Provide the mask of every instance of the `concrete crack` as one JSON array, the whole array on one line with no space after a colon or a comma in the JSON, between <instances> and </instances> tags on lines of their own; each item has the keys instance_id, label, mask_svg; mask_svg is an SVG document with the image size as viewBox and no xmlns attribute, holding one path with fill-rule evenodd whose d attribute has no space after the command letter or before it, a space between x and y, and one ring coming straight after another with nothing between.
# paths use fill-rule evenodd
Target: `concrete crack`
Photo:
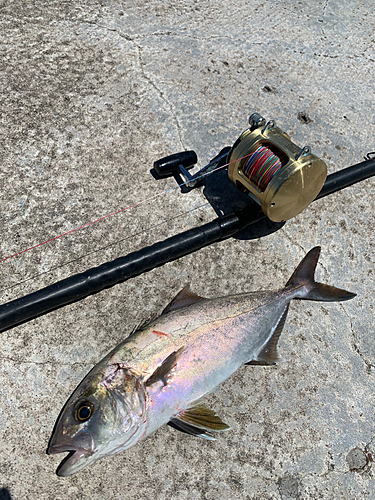
<instances>
[{"instance_id":1,"label":"concrete crack","mask_svg":"<svg viewBox=\"0 0 375 500\"><path fill-rule=\"evenodd\" d=\"M338 55L334 55L324 54L326 53L322 54L314 53L314 56L318 57L322 57L332 59L338 59L339 57Z\"/></svg>"},{"instance_id":2,"label":"concrete crack","mask_svg":"<svg viewBox=\"0 0 375 500\"><path fill-rule=\"evenodd\" d=\"M305 249L295 240L286 232L285 235L289 241L291 243L296 246L304 252L305 255L307 253Z\"/></svg>"},{"instance_id":3,"label":"concrete crack","mask_svg":"<svg viewBox=\"0 0 375 500\"><path fill-rule=\"evenodd\" d=\"M352 321L343 304L340 304L341 307L343 311L347 317L349 321L351 334L352 336L352 347L355 352L359 355L366 366L368 375L369 374L373 374L372 370L375 369L375 365L372 364L360 350L359 345L358 347L359 341L359 340L355 332Z\"/></svg>"},{"instance_id":4,"label":"concrete crack","mask_svg":"<svg viewBox=\"0 0 375 500\"><path fill-rule=\"evenodd\" d=\"M157 31L150 33L130 35L121 31L117 28L111 28L103 24L98 23L94 21L81 21L80 25L81 24L88 24L93 25L108 31L117 33L121 37L132 42L149 38L150 37L161 37L168 36L172 37L185 38L202 41L203 40L212 40L220 38L225 38L231 40L234 38L229 35L220 34L203 37L195 36L187 33L183 33L170 30L162 31ZM256 42L257 45L261 45L263 43Z\"/></svg>"},{"instance_id":5,"label":"concrete crack","mask_svg":"<svg viewBox=\"0 0 375 500\"><path fill-rule=\"evenodd\" d=\"M329 0L326 0L324 5L323 6L322 10L322 14L323 18L325 16L325 12L329 2Z\"/></svg>"},{"instance_id":6,"label":"concrete crack","mask_svg":"<svg viewBox=\"0 0 375 500\"><path fill-rule=\"evenodd\" d=\"M138 58L141 71L143 77L155 90L168 109L173 118L175 122L178 136L180 142L183 150L186 149L183 142L183 130L180 124L177 116L173 109L173 107L166 97L164 93L156 84L149 75L146 74L145 68L145 64L142 58L142 49L139 45L134 42L134 46L135 46L138 52Z\"/></svg>"},{"instance_id":7,"label":"concrete crack","mask_svg":"<svg viewBox=\"0 0 375 500\"><path fill-rule=\"evenodd\" d=\"M161 32L156 32L152 34L145 35L131 36L123 32L116 28L110 28L92 21L87 22L87 24L91 24L108 31L116 33L120 37L132 43L136 50L139 66L142 76L150 86L152 86L163 102L168 109L175 123L179 140L181 144L182 150L186 149L183 142L183 131L172 105L167 98L164 93L153 80L145 71L145 64L142 57L142 48L136 41L136 39L140 39L152 36L181 36L176 33L171 31Z\"/></svg>"},{"instance_id":8,"label":"concrete crack","mask_svg":"<svg viewBox=\"0 0 375 500\"><path fill-rule=\"evenodd\" d=\"M323 24L320 27L323 37L326 38L326 34L323 27L324 20L326 8L327 8L329 1L330 0L326 0L325 3L322 8L322 19L320 20L321 19L317 20Z\"/></svg>"},{"instance_id":9,"label":"concrete crack","mask_svg":"<svg viewBox=\"0 0 375 500\"><path fill-rule=\"evenodd\" d=\"M50 365L48 366L56 365L56 361L36 361L22 360L14 358L10 356L0 356L0 360L4 360L13 362L16 366L17 369L20 365L24 364L40 366ZM70 366L72 367L77 365L82 366L92 366L92 363L76 362L72 363L58 363L60 367L65 366Z\"/></svg>"},{"instance_id":10,"label":"concrete crack","mask_svg":"<svg viewBox=\"0 0 375 500\"><path fill-rule=\"evenodd\" d=\"M98 23L93 21L84 21L79 24L83 25L87 25L85 24L93 25L104 30L112 32L117 33L120 37L132 42L134 42L134 37L129 36L131 35L125 34L123 33L116 28L110 28L107 26Z\"/></svg>"},{"instance_id":11,"label":"concrete crack","mask_svg":"<svg viewBox=\"0 0 375 500\"><path fill-rule=\"evenodd\" d=\"M307 251L296 241L287 233L285 233L285 235L290 242L297 247L303 251L304 255L308 254L307 253ZM327 269L322 262L318 261L318 263L321 267L327 274L328 276L328 271Z\"/></svg>"}]
</instances>

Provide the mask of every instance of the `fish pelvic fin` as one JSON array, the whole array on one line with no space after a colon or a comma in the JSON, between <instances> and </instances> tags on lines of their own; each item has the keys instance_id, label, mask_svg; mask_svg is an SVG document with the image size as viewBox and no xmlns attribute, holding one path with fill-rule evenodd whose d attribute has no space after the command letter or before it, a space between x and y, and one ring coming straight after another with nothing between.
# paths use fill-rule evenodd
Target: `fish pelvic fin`
<instances>
[{"instance_id":1,"label":"fish pelvic fin","mask_svg":"<svg viewBox=\"0 0 375 500\"><path fill-rule=\"evenodd\" d=\"M208 440L215 441L215 439L210 433L203 430L197 427L191 425L187 423L176 418L172 418L168 423L168 425L180 431L181 432Z\"/></svg>"},{"instance_id":2,"label":"fish pelvic fin","mask_svg":"<svg viewBox=\"0 0 375 500\"><path fill-rule=\"evenodd\" d=\"M165 314L171 311L176 310L207 299L199 296L194 293L190 290L190 286L188 283L172 300L164 309L161 314Z\"/></svg>"},{"instance_id":3,"label":"fish pelvic fin","mask_svg":"<svg viewBox=\"0 0 375 500\"><path fill-rule=\"evenodd\" d=\"M282 360L278 353L277 349L277 345L282 331L285 324L289 308L289 303L285 309L272 335L265 345L263 346L261 350L258 354L255 359L245 364L248 365L261 365L266 366L275 365L277 362Z\"/></svg>"},{"instance_id":4,"label":"fish pelvic fin","mask_svg":"<svg viewBox=\"0 0 375 500\"><path fill-rule=\"evenodd\" d=\"M349 300L355 297L357 294L328 285L316 282L314 276L321 249L322 247L318 246L311 249L302 260L288 281L286 287L300 288L300 290L295 297L300 299L318 301L342 301Z\"/></svg>"},{"instance_id":5,"label":"fish pelvic fin","mask_svg":"<svg viewBox=\"0 0 375 500\"><path fill-rule=\"evenodd\" d=\"M231 428L221 420L215 413L215 412L206 407L204 404L198 401L190 407L185 410L181 411L178 415L174 420L184 423L204 431L223 431L228 430Z\"/></svg>"}]
</instances>

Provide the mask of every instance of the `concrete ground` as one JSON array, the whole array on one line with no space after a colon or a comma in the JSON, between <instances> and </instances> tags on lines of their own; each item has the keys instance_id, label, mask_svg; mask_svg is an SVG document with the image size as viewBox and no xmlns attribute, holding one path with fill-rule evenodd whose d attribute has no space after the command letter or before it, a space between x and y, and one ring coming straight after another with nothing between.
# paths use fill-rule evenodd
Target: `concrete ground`
<instances>
[{"instance_id":1,"label":"concrete ground","mask_svg":"<svg viewBox=\"0 0 375 500\"><path fill-rule=\"evenodd\" d=\"M375 449L374 382L375 367L374 306L374 180L367 180L315 203L278 230L268 226L209 247L84 300L51 313L1 334L0 373L0 499L7 499L208 499L375 499L374 466ZM374 29L373 2L348 0L210 1L51 0L47 1L0 0L1 46L0 250L3 258L176 185L173 178L156 181L149 172L155 159L184 149L196 149L202 165L241 135L253 110L273 119L299 145L309 144L332 172L361 161L366 153L374 150ZM54 472L64 455L46 456L47 444L60 409L85 374L139 322L162 309L188 281L195 292L208 297L283 286L300 259L313 245L323 246L317 279L358 293L356 299L343 303L293 302L279 347L286 362L274 367L243 367L206 400L233 429L219 436L216 442L205 442L165 427L127 452L106 458L73 476L59 479ZM213 219L221 198L230 189L224 173L201 188L184 194L178 190L1 263L1 304L56 281Z\"/></svg>"}]
</instances>

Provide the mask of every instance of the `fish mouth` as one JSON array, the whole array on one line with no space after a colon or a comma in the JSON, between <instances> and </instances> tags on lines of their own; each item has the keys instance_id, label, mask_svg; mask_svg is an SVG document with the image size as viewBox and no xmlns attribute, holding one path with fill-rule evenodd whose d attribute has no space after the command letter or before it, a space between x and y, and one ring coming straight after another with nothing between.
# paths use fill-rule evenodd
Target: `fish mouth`
<instances>
[{"instance_id":1,"label":"fish mouth","mask_svg":"<svg viewBox=\"0 0 375 500\"><path fill-rule=\"evenodd\" d=\"M48 455L63 453L68 452L68 454L62 461L58 467L56 471L58 476L65 477L70 475L76 472L81 469L87 465L85 458L92 456L93 450L93 443L91 442L87 448L85 447L75 445L72 443L54 444L50 444L47 451Z\"/></svg>"},{"instance_id":2,"label":"fish mouth","mask_svg":"<svg viewBox=\"0 0 375 500\"><path fill-rule=\"evenodd\" d=\"M79 459L90 454L91 453L87 450L80 448L72 450L72 446L53 446L48 449L47 453L50 455L67 452L69 453L62 461L58 467L56 471L57 475L64 477L69 475L73 473L72 467L74 467Z\"/></svg>"}]
</instances>

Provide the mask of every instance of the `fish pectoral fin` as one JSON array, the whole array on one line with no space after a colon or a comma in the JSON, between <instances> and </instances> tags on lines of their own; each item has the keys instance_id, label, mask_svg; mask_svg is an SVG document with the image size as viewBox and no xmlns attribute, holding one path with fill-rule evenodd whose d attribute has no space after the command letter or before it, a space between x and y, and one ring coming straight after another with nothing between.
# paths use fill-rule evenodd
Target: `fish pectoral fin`
<instances>
[{"instance_id":1,"label":"fish pectoral fin","mask_svg":"<svg viewBox=\"0 0 375 500\"><path fill-rule=\"evenodd\" d=\"M285 309L271 337L263 347L254 360L252 360L245 364L250 365L260 364L263 365L274 365L278 361L282 359L279 355L277 349L277 345L286 320L289 308L289 303Z\"/></svg>"},{"instance_id":2,"label":"fish pectoral fin","mask_svg":"<svg viewBox=\"0 0 375 500\"><path fill-rule=\"evenodd\" d=\"M214 441L215 439L211 434L197 427L191 425L176 418L172 418L168 423L168 425L184 433L198 437L205 438L203 439Z\"/></svg>"},{"instance_id":3,"label":"fish pectoral fin","mask_svg":"<svg viewBox=\"0 0 375 500\"><path fill-rule=\"evenodd\" d=\"M183 346L176 351L172 352L154 372L147 380L145 383L146 387L148 387L153 384L157 382L162 381L165 386L168 382L173 373L173 370L177 364L178 360L180 357L185 346Z\"/></svg>"},{"instance_id":4,"label":"fish pectoral fin","mask_svg":"<svg viewBox=\"0 0 375 500\"><path fill-rule=\"evenodd\" d=\"M171 311L176 310L207 299L199 296L193 293L190 289L190 285L188 283L174 298L164 309L162 312L162 315Z\"/></svg>"},{"instance_id":5,"label":"fish pectoral fin","mask_svg":"<svg viewBox=\"0 0 375 500\"><path fill-rule=\"evenodd\" d=\"M191 407L181 412L175 419L195 427L202 430L209 431L223 431L228 430L231 428L221 420L215 413L215 412L206 407L203 403L198 402Z\"/></svg>"}]
</instances>

